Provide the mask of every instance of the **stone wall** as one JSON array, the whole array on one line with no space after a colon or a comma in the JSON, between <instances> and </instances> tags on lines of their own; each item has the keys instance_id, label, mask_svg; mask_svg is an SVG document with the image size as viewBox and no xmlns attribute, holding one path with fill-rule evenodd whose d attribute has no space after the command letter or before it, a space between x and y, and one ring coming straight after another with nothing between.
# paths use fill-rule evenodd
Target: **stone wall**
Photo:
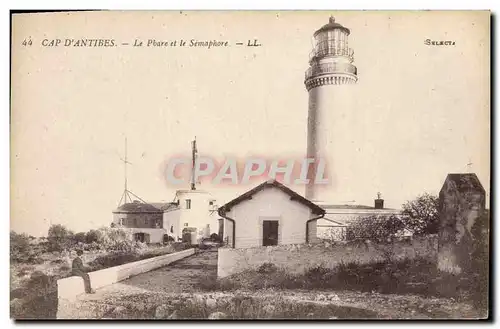
<instances>
[{"instance_id":1,"label":"stone wall","mask_svg":"<svg viewBox=\"0 0 500 329\"><path fill-rule=\"evenodd\" d=\"M415 238L405 241L399 241L389 244L377 244L370 242L353 242L332 244L300 245L286 245L243 249L225 248L220 248L218 254L218 277L222 278L249 269L256 269L263 263L270 262L281 268L285 269L291 273L300 273L309 268L320 265L326 267L332 268L342 262L351 262L366 263L383 260L388 258L395 259L422 257L437 258L437 238L433 236L425 238Z\"/></svg>"}]
</instances>

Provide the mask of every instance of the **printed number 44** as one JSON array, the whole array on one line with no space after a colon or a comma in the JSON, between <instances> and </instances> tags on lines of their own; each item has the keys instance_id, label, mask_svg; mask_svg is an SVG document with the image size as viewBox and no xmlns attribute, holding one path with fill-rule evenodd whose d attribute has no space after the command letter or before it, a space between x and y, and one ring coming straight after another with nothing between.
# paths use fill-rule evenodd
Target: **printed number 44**
<instances>
[{"instance_id":1,"label":"printed number 44","mask_svg":"<svg viewBox=\"0 0 500 329\"><path fill-rule=\"evenodd\" d=\"M24 39L24 41L22 43L23 46L30 46L32 45L32 41L29 37L29 39Z\"/></svg>"}]
</instances>

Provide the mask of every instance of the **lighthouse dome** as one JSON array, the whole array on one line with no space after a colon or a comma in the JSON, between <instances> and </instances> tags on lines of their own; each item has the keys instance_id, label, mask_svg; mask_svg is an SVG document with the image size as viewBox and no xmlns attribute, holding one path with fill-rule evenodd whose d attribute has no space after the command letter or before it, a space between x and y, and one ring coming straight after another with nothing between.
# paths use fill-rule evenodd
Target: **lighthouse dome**
<instances>
[{"instance_id":1,"label":"lighthouse dome","mask_svg":"<svg viewBox=\"0 0 500 329\"><path fill-rule=\"evenodd\" d=\"M319 34L326 31L330 31L332 30L339 29L343 31L348 35L350 34L350 30L347 28L338 23L335 22L335 19L332 15L329 19L329 23L323 26L314 33L314 37L315 37Z\"/></svg>"}]
</instances>

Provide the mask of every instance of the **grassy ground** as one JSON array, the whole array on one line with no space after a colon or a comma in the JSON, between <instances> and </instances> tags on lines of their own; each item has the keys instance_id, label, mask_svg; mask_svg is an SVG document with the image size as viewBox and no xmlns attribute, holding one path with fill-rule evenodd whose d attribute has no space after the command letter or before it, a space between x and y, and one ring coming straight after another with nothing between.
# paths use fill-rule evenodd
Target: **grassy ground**
<instances>
[{"instance_id":1,"label":"grassy ground","mask_svg":"<svg viewBox=\"0 0 500 329\"><path fill-rule=\"evenodd\" d=\"M415 295L401 295L339 291L334 292L325 290L312 291L298 290L279 290L267 289L249 291L239 290L222 293L174 293L168 294L156 292L141 293L95 301L98 306L106 305L106 310L95 313L93 318L146 319L206 319L215 313L220 312L224 314L222 318L233 319L351 319L475 319L480 316L473 307L469 304L446 298L431 298Z\"/></svg>"},{"instance_id":2,"label":"grassy ground","mask_svg":"<svg viewBox=\"0 0 500 329\"><path fill-rule=\"evenodd\" d=\"M71 276L71 257L62 253L54 252L41 254L36 264L16 263L11 263L10 270L11 292L10 290L11 317L17 319L46 319L55 318L57 310L57 280L66 277ZM98 270L113 266L170 253L184 249L185 246L177 245L168 247L158 246L152 246L134 253L86 252L83 257L84 261L92 271Z\"/></svg>"},{"instance_id":3,"label":"grassy ground","mask_svg":"<svg viewBox=\"0 0 500 329\"><path fill-rule=\"evenodd\" d=\"M204 280L200 284L201 288L209 291L214 290L230 291L239 289L250 290L256 290L269 288L342 291L346 290L367 293L403 295L414 295L423 298L444 298L473 305L482 318L487 315L487 303L484 299L487 295L486 282L476 275L453 275L438 271L436 264L423 257L411 260L375 262L361 265L354 263L342 264L333 269L318 267L311 268L301 275L291 275L269 263L265 264L255 270L251 270L220 280Z\"/></svg>"},{"instance_id":4,"label":"grassy ground","mask_svg":"<svg viewBox=\"0 0 500 329\"><path fill-rule=\"evenodd\" d=\"M357 279L347 276L346 280L351 285L326 287L336 281L332 279L324 281L326 273L318 268L310 271L308 281L305 277L291 277L279 271L274 271L272 266L265 266L259 271L248 271L224 280L216 280L217 252L200 252L195 255L160 269L143 274L101 289L94 295L88 295L85 301L96 306L96 313L92 316L100 318L149 319L206 319L215 314L231 319L261 319L265 318L306 319L327 319L332 318L345 319L443 319L478 318L482 316L469 302L452 297L430 295L420 288L419 281L424 274L413 273L420 265L428 269L426 263L412 266L399 264L398 274L409 279L400 279L394 288L379 288L387 279L376 279L383 273L381 265L356 271ZM409 283L408 287L403 290L403 282ZM315 283L303 284L313 279Z\"/></svg>"}]
</instances>

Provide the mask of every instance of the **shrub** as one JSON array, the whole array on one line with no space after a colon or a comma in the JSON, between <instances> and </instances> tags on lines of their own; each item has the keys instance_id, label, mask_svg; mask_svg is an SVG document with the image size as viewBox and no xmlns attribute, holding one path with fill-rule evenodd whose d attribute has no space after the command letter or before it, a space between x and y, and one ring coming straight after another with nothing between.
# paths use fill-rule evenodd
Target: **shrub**
<instances>
[{"instance_id":1,"label":"shrub","mask_svg":"<svg viewBox=\"0 0 500 329\"><path fill-rule=\"evenodd\" d=\"M73 238L74 243L78 244L82 244L86 243L86 233L84 232L78 232L80 233L76 233Z\"/></svg>"},{"instance_id":2,"label":"shrub","mask_svg":"<svg viewBox=\"0 0 500 329\"><path fill-rule=\"evenodd\" d=\"M107 251L118 252L133 252L137 250L141 245L132 239L131 233L121 228L100 228L99 231L99 238L97 242L101 248Z\"/></svg>"},{"instance_id":3,"label":"shrub","mask_svg":"<svg viewBox=\"0 0 500 329\"><path fill-rule=\"evenodd\" d=\"M316 281L320 282L324 281L325 278L332 270L319 265L320 266L315 266L310 268L305 272L305 276L308 280L312 282L316 282Z\"/></svg>"},{"instance_id":4,"label":"shrub","mask_svg":"<svg viewBox=\"0 0 500 329\"><path fill-rule=\"evenodd\" d=\"M260 265L257 270L258 273L267 274L271 273L275 273L278 269L276 265L272 263L267 262Z\"/></svg>"},{"instance_id":5,"label":"shrub","mask_svg":"<svg viewBox=\"0 0 500 329\"><path fill-rule=\"evenodd\" d=\"M100 231L92 229L86 233L85 239L87 244L91 244L95 242L96 243L100 241L101 239L102 234Z\"/></svg>"},{"instance_id":6,"label":"shrub","mask_svg":"<svg viewBox=\"0 0 500 329\"><path fill-rule=\"evenodd\" d=\"M89 266L93 272L94 271L102 269L125 264L131 262L136 261L140 259L139 255L130 253L116 252L115 253L99 256L96 259L89 263Z\"/></svg>"},{"instance_id":7,"label":"shrub","mask_svg":"<svg viewBox=\"0 0 500 329\"><path fill-rule=\"evenodd\" d=\"M382 216L374 216L364 217L353 222L348 231L348 239L357 239L366 240L366 239L378 242L390 242L395 237L397 233L404 229L404 225L402 220L398 216L392 215L388 217Z\"/></svg>"},{"instance_id":8,"label":"shrub","mask_svg":"<svg viewBox=\"0 0 500 329\"><path fill-rule=\"evenodd\" d=\"M23 233L19 234L11 230L10 235L10 257L12 261L17 262L26 262L29 257L30 253L30 244L28 235Z\"/></svg>"},{"instance_id":9,"label":"shrub","mask_svg":"<svg viewBox=\"0 0 500 329\"><path fill-rule=\"evenodd\" d=\"M36 271L31 274L30 279L27 283L27 287L33 295L42 295L52 290L56 287L56 281L53 276L49 276L44 273L40 271Z\"/></svg>"},{"instance_id":10,"label":"shrub","mask_svg":"<svg viewBox=\"0 0 500 329\"><path fill-rule=\"evenodd\" d=\"M60 224L55 224L50 227L48 233L47 239L49 244L49 251L62 251L68 249L72 247L74 243L74 236L73 232L69 230L64 226Z\"/></svg>"},{"instance_id":11,"label":"shrub","mask_svg":"<svg viewBox=\"0 0 500 329\"><path fill-rule=\"evenodd\" d=\"M439 199L437 196L426 193L419 196L414 200L406 202L402 206L402 214L406 227L416 235L431 234L436 234L438 230L439 220Z\"/></svg>"}]
</instances>

